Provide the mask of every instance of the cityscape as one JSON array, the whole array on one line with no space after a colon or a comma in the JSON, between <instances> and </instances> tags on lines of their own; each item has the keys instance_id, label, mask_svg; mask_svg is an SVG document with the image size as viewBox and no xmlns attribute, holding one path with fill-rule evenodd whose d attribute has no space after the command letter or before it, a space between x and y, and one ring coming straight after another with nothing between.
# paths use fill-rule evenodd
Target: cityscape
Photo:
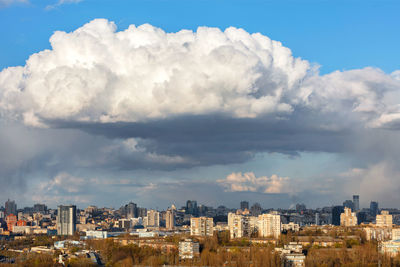
<instances>
[{"instance_id":1,"label":"cityscape","mask_svg":"<svg viewBox=\"0 0 400 267\"><path fill-rule=\"evenodd\" d=\"M81 210L75 205L60 205L55 209L48 208L45 204L35 204L31 207L19 208L14 200L7 200L0 211L1 262L10 264L21 263L22 258L43 256L35 260L44 266L56 264L72 266L135 265L214 265L241 266L240 259L234 249L248 254L248 249L255 246L265 258L256 264L276 266L308 266L316 262L325 263L327 259L317 257L321 253L340 251L348 253L360 246L374 246L377 254L369 260L376 260L380 264L392 264L395 257L400 254L400 210L380 208L378 202L371 200L369 208L360 208L360 195L353 195L351 200L344 200L342 205L310 209L299 202L294 209L283 209L263 208L260 204L242 200L235 209L223 206L211 207L200 204L195 200L188 200L184 206L178 208L173 204L166 210L146 209L131 201L117 209L91 205ZM117 259L99 248L104 240L108 240L119 249L133 245L139 249L150 249L156 258L137 258L132 255L127 255ZM218 251L211 252L210 243L215 242L214 246L218 246ZM354 260L362 261L368 259L358 256Z\"/></svg>"},{"instance_id":2,"label":"cityscape","mask_svg":"<svg viewBox=\"0 0 400 267\"><path fill-rule=\"evenodd\" d=\"M0 267L149 266L258 267L400 267L400 15L400 0L0 0Z\"/></svg>"}]
</instances>

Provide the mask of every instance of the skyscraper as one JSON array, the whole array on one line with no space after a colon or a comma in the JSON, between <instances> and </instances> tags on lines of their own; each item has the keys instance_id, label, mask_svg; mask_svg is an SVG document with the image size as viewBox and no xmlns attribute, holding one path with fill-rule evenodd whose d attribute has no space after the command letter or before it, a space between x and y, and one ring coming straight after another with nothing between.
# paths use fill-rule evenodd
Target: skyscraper
<instances>
[{"instance_id":1,"label":"skyscraper","mask_svg":"<svg viewBox=\"0 0 400 267\"><path fill-rule=\"evenodd\" d=\"M344 211L344 207L342 206L336 206L332 208L332 224L335 225L339 226L340 224L340 217L341 213L345 212Z\"/></svg>"},{"instance_id":2,"label":"skyscraper","mask_svg":"<svg viewBox=\"0 0 400 267\"><path fill-rule=\"evenodd\" d=\"M370 207L370 215L374 217L378 214L379 206L378 207L378 202L372 201L371 200Z\"/></svg>"},{"instance_id":3,"label":"skyscraper","mask_svg":"<svg viewBox=\"0 0 400 267\"><path fill-rule=\"evenodd\" d=\"M193 200L187 200L186 207L186 213L189 214L196 216L198 215L198 212L197 201Z\"/></svg>"},{"instance_id":4,"label":"skyscraper","mask_svg":"<svg viewBox=\"0 0 400 267\"><path fill-rule=\"evenodd\" d=\"M347 208L349 208L353 211L355 211L355 206L353 201L351 200L347 200L343 202L343 206Z\"/></svg>"},{"instance_id":5,"label":"skyscraper","mask_svg":"<svg viewBox=\"0 0 400 267\"><path fill-rule=\"evenodd\" d=\"M59 207L58 205L57 226L57 234L60 235L74 235L74 234L76 230L76 206L74 205L70 205L66 206L60 205Z\"/></svg>"},{"instance_id":6,"label":"skyscraper","mask_svg":"<svg viewBox=\"0 0 400 267\"><path fill-rule=\"evenodd\" d=\"M353 195L353 207L355 208L352 210L356 212L360 210L359 203L359 195Z\"/></svg>"},{"instance_id":7,"label":"skyscraper","mask_svg":"<svg viewBox=\"0 0 400 267\"><path fill-rule=\"evenodd\" d=\"M128 205L127 203L126 210L126 216L128 219L133 218L137 218L138 213L137 210L137 204L136 204L132 202L131 201Z\"/></svg>"},{"instance_id":8,"label":"skyscraper","mask_svg":"<svg viewBox=\"0 0 400 267\"><path fill-rule=\"evenodd\" d=\"M11 201L8 199L5 203L5 214L6 216L12 214L17 215L17 206L15 202L16 201Z\"/></svg>"},{"instance_id":9,"label":"skyscraper","mask_svg":"<svg viewBox=\"0 0 400 267\"><path fill-rule=\"evenodd\" d=\"M248 211L249 207L249 202L247 201L241 201L240 204L240 209L243 210L247 209Z\"/></svg>"}]
</instances>

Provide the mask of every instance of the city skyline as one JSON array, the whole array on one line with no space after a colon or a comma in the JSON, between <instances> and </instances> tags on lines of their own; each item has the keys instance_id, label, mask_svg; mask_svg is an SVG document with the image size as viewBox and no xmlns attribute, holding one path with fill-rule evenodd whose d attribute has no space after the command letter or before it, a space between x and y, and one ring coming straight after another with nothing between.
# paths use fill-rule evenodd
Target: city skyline
<instances>
[{"instance_id":1,"label":"city skyline","mask_svg":"<svg viewBox=\"0 0 400 267\"><path fill-rule=\"evenodd\" d=\"M0 59L0 202L15 198L23 206L28 203L43 203L52 207L62 204L110 206L117 207L130 201L152 208L163 208L192 199L210 206L222 205L238 207L240 199L275 208L288 208L303 202L309 207L339 205L354 195L360 195L359 208L368 207L373 200L385 207L398 208L400 180L399 154L400 96L399 36L395 34L400 23L397 11L400 3L395 1L338 1L334 3L310 1L301 4L294 1L217 1L186 2L174 0L168 2L84 0L80 1L0 1L0 23L8 26L0 29L2 39Z\"/></svg>"}]
</instances>

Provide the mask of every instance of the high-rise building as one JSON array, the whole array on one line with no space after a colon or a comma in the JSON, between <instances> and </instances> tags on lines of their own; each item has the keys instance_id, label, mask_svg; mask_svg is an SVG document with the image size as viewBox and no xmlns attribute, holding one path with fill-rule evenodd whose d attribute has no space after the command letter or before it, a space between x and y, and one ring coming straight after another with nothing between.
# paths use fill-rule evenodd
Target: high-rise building
<instances>
[{"instance_id":1,"label":"high-rise building","mask_svg":"<svg viewBox=\"0 0 400 267\"><path fill-rule=\"evenodd\" d=\"M374 217L378 214L379 209L378 202L372 201L371 200L370 207L370 215Z\"/></svg>"},{"instance_id":2,"label":"high-rise building","mask_svg":"<svg viewBox=\"0 0 400 267\"><path fill-rule=\"evenodd\" d=\"M168 209L166 212L166 228L169 230L173 230L175 227L175 210L173 209Z\"/></svg>"},{"instance_id":3,"label":"high-rise building","mask_svg":"<svg viewBox=\"0 0 400 267\"><path fill-rule=\"evenodd\" d=\"M389 211L382 210L380 215L376 215L376 226L381 227L385 227L392 228L393 222L392 214L391 216L389 213Z\"/></svg>"},{"instance_id":4,"label":"high-rise building","mask_svg":"<svg viewBox=\"0 0 400 267\"><path fill-rule=\"evenodd\" d=\"M262 212L262 208L260 204L258 203L254 203L251 207L250 211L252 216L257 216L261 214Z\"/></svg>"},{"instance_id":5,"label":"high-rise building","mask_svg":"<svg viewBox=\"0 0 400 267\"><path fill-rule=\"evenodd\" d=\"M361 212L357 212L357 220L358 224L364 223L367 222L367 213L363 211L359 211Z\"/></svg>"},{"instance_id":6,"label":"high-rise building","mask_svg":"<svg viewBox=\"0 0 400 267\"><path fill-rule=\"evenodd\" d=\"M343 206L336 206L332 208L332 224L335 225L339 226L340 224L340 217L342 212L343 214L344 208Z\"/></svg>"},{"instance_id":7,"label":"high-rise building","mask_svg":"<svg viewBox=\"0 0 400 267\"><path fill-rule=\"evenodd\" d=\"M317 211L317 213L315 213L315 225L320 225L320 215Z\"/></svg>"},{"instance_id":8,"label":"high-rise building","mask_svg":"<svg viewBox=\"0 0 400 267\"><path fill-rule=\"evenodd\" d=\"M193 200L187 200L186 207L186 214L190 214L196 216L198 215L198 212L197 201Z\"/></svg>"},{"instance_id":9,"label":"high-rise building","mask_svg":"<svg viewBox=\"0 0 400 267\"><path fill-rule=\"evenodd\" d=\"M66 206L60 205L59 207L58 205L57 226L57 234L60 235L74 235L74 234L76 230L76 206L74 205L70 205Z\"/></svg>"},{"instance_id":10,"label":"high-rise building","mask_svg":"<svg viewBox=\"0 0 400 267\"><path fill-rule=\"evenodd\" d=\"M155 210L151 210L147 211L147 217L145 219L145 227L159 227L160 225L160 219L159 221L160 216L159 212Z\"/></svg>"},{"instance_id":11,"label":"high-rise building","mask_svg":"<svg viewBox=\"0 0 400 267\"><path fill-rule=\"evenodd\" d=\"M6 216L10 214L12 214L17 215L17 206L15 202L16 201L11 201L8 199L5 203L5 214Z\"/></svg>"},{"instance_id":12,"label":"high-rise building","mask_svg":"<svg viewBox=\"0 0 400 267\"><path fill-rule=\"evenodd\" d=\"M274 213L258 215L258 232L260 237L270 237L279 238L279 237L281 233L281 222L280 215L276 212Z\"/></svg>"},{"instance_id":13,"label":"high-rise building","mask_svg":"<svg viewBox=\"0 0 400 267\"><path fill-rule=\"evenodd\" d=\"M343 206L347 208L349 208L353 211L355 211L354 204L352 200L347 200L343 202Z\"/></svg>"},{"instance_id":14,"label":"high-rise building","mask_svg":"<svg viewBox=\"0 0 400 267\"><path fill-rule=\"evenodd\" d=\"M240 209L243 210L247 209L248 211L249 207L249 202L247 201L241 201L240 204Z\"/></svg>"},{"instance_id":15,"label":"high-rise building","mask_svg":"<svg viewBox=\"0 0 400 267\"><path fill-rule=\"evenodd\" d=\"M204 217L194 218L192 216L191 221L191 235L196 236L213 236L213 228L214 230L213 218Z\"/></svg>"},{"instance_id":16,"label":"high-rise building","mask_svg":"<svg viewBox=\"0 0 400 267\"><path fill-rule=\"evenodd\" d=\"M44 204L34 204L33 211L34 212L45 214L47 211L47 206Z\"/></svg>"},{"instance_id":17,"label":"high-rise building","mask_svg":"<svg viewBox=\"0 0 400 267\"><path fill-rule=\"evenodd\" d=\"M340 225L343 226L349 227L352 226L356 226L357 224L357 217L355 212L352 212L350 208L345 207L344 210L344 211L340 216Z\"/></svg>"},{"instance_id":18,"label":"high-rise building","mask_svg":"<svg viewBox=\"0 0 400 267\"><path fill-rule=\"evenodd\" d=\"M126 218L130 219L131 218L136 218L138 217L137 204L136 204L132 202L131 201L128 205L127 203L126 210Z\"/></svg>"},{"instance_id":19,"label":"high-rise building","mask_svg":"<svg viewBox=\"0 0 400 267\"><path fill-rule=\"evenodd\" d=\"M250 216L247 214L242 214L239 212L235 213L228 213L228 225L230 233L230 238L235 238L250 237L252 233L254 233L258 226L258 218L254 216Z\"/></svg>"},{"instance_id":20,"label":"high-rise building","mask_svg":"<svg viewBox=\"0 0 400 267\"><path fill-rule=\"evenodd\" d=\"M360 210L359 203L359 195L353 195L353 207L354 209L352 210L356 212Z\"/></svg>"}]
</instances>

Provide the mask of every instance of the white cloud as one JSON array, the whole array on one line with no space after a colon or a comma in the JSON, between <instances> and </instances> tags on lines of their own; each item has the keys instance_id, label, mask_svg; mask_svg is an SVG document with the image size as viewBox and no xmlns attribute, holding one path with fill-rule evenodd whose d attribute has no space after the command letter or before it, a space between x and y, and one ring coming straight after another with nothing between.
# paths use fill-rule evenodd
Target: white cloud
<instances>
[{"instance_id":1,"label":"white cloud","mask_svg":"<svg viewBox=\"0 0 400 267\"><path fill-rule=\"evenodd\" d=\"M58 2L52 5L50 5L46 6L46 10L50 10L55 8L64 4L77 3L81 2L82 1L84 0L58 0Z\"/></svg>"},{"instance_id":2,"label":"white cloud","mask_svg":"<svg viewBox=\"0 0 400 267\"><path fill-rule=\"evenodd\" d=\"M263 176L257 178L253 172L242 173L240 172L238 173L233 173L229 175L224 179L217 180L218 183L224 187L226 191L235 192L244 192L248 191L250 192L273 193L286 193L293 192L289 183L290 179L287 177L279 177L276 175L272 175L271 177Z\"/></svg>"},{"instance_id":3,"label":"white cloud","mask_svg":"<svg viewBox=\"0 0 400 267\"><path fill-rule=\"evenodd\" d=\"M185 30L175 33L167 33L160 29L147 24L137 27L132 25L124 31L118 32L114 23L103 19L97 19L70 33L56 31L50 39L52 49L33 54L23 67L10 67L0 72L0 109L9 116L19 118L29 125L44 127L47 120L63 120L77 122L139 122L185 115L221 114L238 118L252 118L266 115L284 117L295 113L297 108L306 107L321 113L336 113L350 120L360 121L368 126L379 127L398 117L385 114L400 112L395 104L399 103L400 97L386 97L394 92L400 92L399 70L387 75L379 69L369 68L333 73L321 76L307 61L292 56L291 51L280 43L258 33L250 34L243 30L231 27L223 32L216 28L201 27L195 32ZM323 127L337 127L332 124Z\"/></svg>"},{"instance_id":4,"label":"white cloud","mask_svg":"<svg viewBox=\"0 0 400 267\"><path fill-rule=\"evenodd\" d=\"M27 0L0 0L0 8L9 6L13 4L20 3L29 3L29 1Z\"/></svg>"},{"instance_id":5,"label":"white cloud","mask_svg":"<svg viewBox=\"0 0 400 267\"><path fill-rule=\"evenodd\" d=\"M200 27L196 33L185 30L175 33L167 33L150 25L130 26L126 31L116 32L116 24L99 18L70 33L56 32L50 39L52 50L46 50L31 56L24 67L7 68L0 73L0 107L5 111L23 118L27 124L37 125L41 119L48 120L56 119L76 121L109 122L121 121L134 122L180 115L220 113L236 117L254 117L262 114L291 112L293 108L282 100L283 93L295 89L306 74L309 66L307 61L292 57L290 50L279 43L259 34L250 34L241 29L229 28L223 32L215 28Z\"/></svg>"}]
</instances>

